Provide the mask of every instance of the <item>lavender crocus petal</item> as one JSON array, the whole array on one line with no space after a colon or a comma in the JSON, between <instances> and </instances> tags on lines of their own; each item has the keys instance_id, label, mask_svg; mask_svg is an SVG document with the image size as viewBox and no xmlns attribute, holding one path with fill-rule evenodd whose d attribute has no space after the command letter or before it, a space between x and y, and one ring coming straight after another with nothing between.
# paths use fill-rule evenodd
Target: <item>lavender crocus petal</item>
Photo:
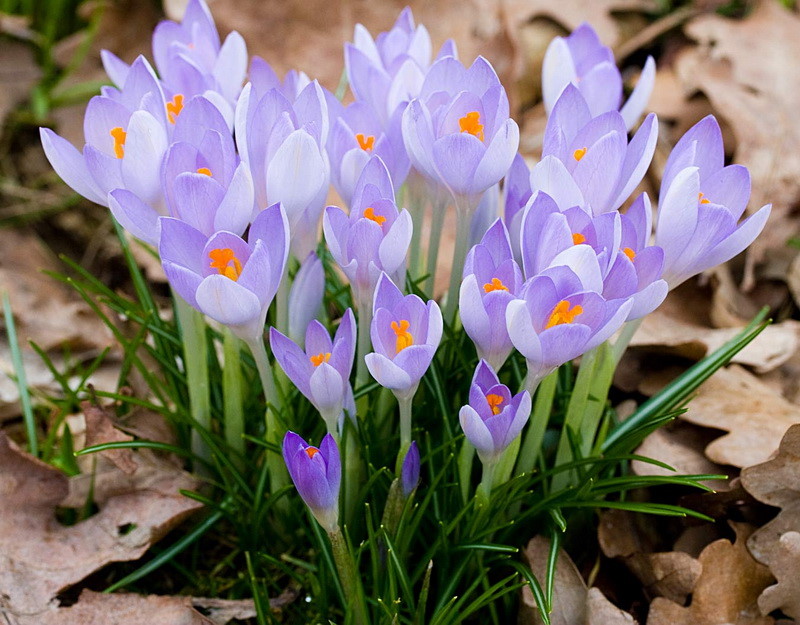
<instances>
[{"instance_id":1,"label":"lavender crocus petal","mask_svg":"<svg viewBox=\"0 0 800 625\"><path fill-rule=\"evenodd\" d=\"M323 362L318 366L314 367L310 380L311 395L310 399L327 422L337 418L343 409L343 405L345 389L342 377L336 369L327 363Z\"/></svg>"},{"instance_id":2,"label":"lavender crocus petal","mask_svg":"<svg viewBox=\"0 0 800 625\"><path fill-rule=\"evenodd\" d=\"M590 327L579 323L557 325L542 332L539 337L543 356L542 362L549 367L557 367L575 358L588 351L587 343L591 336L592 332Z\"/></svg>"},{"instance_id":3,"label":"lavender crocus petal","mask_svg":"<svg viewBox=\"0 0 800 625\"><path fill-rule=\"evenodd\" d=\"M235 170L230 183L214 214L214 230L226 230L241 235L249 224L254 198L253 182L248 169L244 163L240 163Z\"/></svg>"},{"instance_id":4,"label":"lavender crocus petal","mask_svg":"<svg viewBox=\"0 0 800 625\"><path fill-rule=\"evenodd\" d=\"M462 429L467 439L476 449L483 456L492 456L495 452L495 446L493 438L489 429L483 420L471 405L464 405L459 412L459 421Z\"/></svg>"},{"instance_id":5,"label":"lavender crocus petal","mask_svg":"<svg viewBox=\"0 0 800 625\"><path fill-rule=\"evenodd\" d=\"M232 102L241 90L247 70L247 47L243 38L237 31L229 33L219 51L212 73L218 84L221 94Z\"/></svg>"},{"instance_id":6,"label":"lavender crocus petal","mask_svg":"<svg viewBox=\"0 0 800 625\"><path fill-rule=\"evenodd\" d=\"M353 366L356 346L356 322L352 309L348 308L345 312L337 329L334 338L330 363L333 367L337 369L344 380L348 380Z\"/></svg>"},{"instance_id":7,"label":"lavender crocus petal","mask_svg":"<svg viewBox=\"0 0 800 625\"><path fill-rule=\"evenodd\" d=\"M130 68L130 66L123 61L117 56L108 50L100 50L101 61L107 74L113 83L119 87L123 87Z\"/></svg>"},{"instance_id":8,"label":"lavender crocus petal","mask_svg":"<svg viewBox=\"0 0 800 625\"><path fill-rule=\"evenodd\" d=\"M333 436L328 432L321 442L320 447L320 451L323 455L326 461L326 478L331 489L337 498L340 485L341 475L341 466L340 453Z\"/></svg>"},{"instance_id":9,"label":"lavender crocus petal","mask_svg":"<svg viewBox=\"0 0 800 625\"><path fill-rule=\"evenodd\" d=\"M146 111L135 111L131 117L127 129L127 135L125 141L125 151L122 161L122 174L126 187L148 203L157 202L161 195L160 176L161 161L168 146L166 132L162 124Z\"/></svg>"},{"instance_id":10,"label":"lavender crocus petal","mask_svg":"<svg viewBox=\"0 0 800 625\"><path fill-rule=\"evenodd\" d=\"M618 111L622 95L622 79L619 71L613 62L605 61L596 65L587 73L581 77L579 87L588 104L593 117L597 116L609 111Z\"/></svg>"},{"instance_id":11,"label":"lavender crocus petal","mask_svg":"<svg viewBox=\"0 0 800 625\"><path fill-rule=\"evenodd\" d=\"M68 186L84 197L102 206L106 206L107 199L104 192L95 183L80 152L68 141L47 128L40 128L40 136L45 153L52 167Z\"/></svg>"},{"instance_id":12,"label":"lavender crocus petal","mask_svg":"<svg viewBox=\"0 0 800 625\"><path fill-rule=\"evenodd\" d=\"M592 117L586 100L578 89L574 85L570 84L564 88L548 118L543 139L542 152L543 156L553 155L564 160L570 156L567 152L567 147L582 129L591 121Z\"/></svg>"},{"instance_id":13,"label":"lavender crocus petal","mask_svg":"<svg viewBox=\"0 0 800 625\"><path fill-rule=\"evenodd\" d=\"M228 326L237 326L244 325L258 318L261 312L261 304L257 296L251 291L225 276L221 275L212 275L205 278L198 287L195 297L199 308L202 312L218 322Z\"/></svg>"},{"instance_id":14,"label":"lavender crocus petal","mask_svg":"<svg viewBox=\"0 0 800 625\"><path fill-rule=\"evenodd\" d=\"M420 476L420 454L416 441L412 441L401 466L401 484L404 497L408 498L412 492L418 485Z\"/></svg>"},{"instance_id":15,"label":"lavender crocus petal","mask_svg":"<svg viewBox=\"0 0 800 625\"><path fill-rule=\"evenodd\" d=\"M741 165L734 164L723 168L715 173L705 176L701 184L704 197L713 203L725 206L737 221L745 211L750 196L751 188L750 175L748 169Z\"/></svg>"},{"instance_id":16,"label":"lavender crocus petal","mask_svg":"<svg viewBox=\"0 0 800 625\"><path fill-rule=\"evenodd\" d=\"M391 360L382 354L372 352L364 357L368 369L373 378L382 386L403 395L415 388L418 381L414 381L405 371Z\"/></svg>"},{"instance_id":17,"label":"lavender crocus petal","mask_svg":"<svg viewBox=\"0 0 800 625\"><path fill-rule=\"evenodd\" d=\"M323 215L323 230L326 242L330 252L336 262L341 266L347 264L344 251L347 245L348 218L344 211L340 208L335 206L328 206Z\"/></svg>"},{"instance_id":18,"label":"lavender crocus petal","mask_svg":"<svg viewBox=\"0 0 800 625\"><path fill-rule=\"evenodd\" d=\"M506 323L509 336L514 347L528 360L542 362L542 344L533 326L526 302L522 300L512 300L508 305L506 311Z\"/></svg>"},{"instance_id":19,"label":"lavender crocus petal","mask_svg":"<svg viewBox=\"0 0 800 625\"><path fill-rule=\"evenodd\" d=\"M143 202L134 194L124 189L116 189L108 194L108 205L114 217L124 229L137 238L153 246L157 246L159 241L159 214L151 207Z\"/></svg>"},{"instance_id":20,"label":"lavender crocus petal","mask_svg":"<svg viewBox=\"0 0 800 625\"><path fill-rule=\"evenodd\" d=\"M241 286L256 294L264 311L276 294L281 275L271 265L268 241L257 240L252 248L252 252L247 260L239 277L238 282Z\"/></svg>"},{"instance_id":21,"label":"lavender crocus petal","mask_svg":"<svg viewBox=\"0 0 800 625\"><path fill-rule=\"evenodd\" d=\"M409 245L411 240L413 228L413 223L409 212L405 209L403 209L385 235L379 246L379 258L382 269L388 273L393 274L404 266Z\"/></svg>"},{"instance_id":22,"label":"lavender crocus petal","mask_svg":"<svg viewBox=\"0 0 800 625\"><path fill-rule=\"evenodd\" d=\"M464 196L473 196L486 190L476 185L481 184L482 180L477 178L476 170L485 152L485 148L478 138L468 133L456 133L447 135L436 140L433 144L433 160L439 182L447 187L451 193Z\"/></svg>"},{"instance_id":23,"label":"lavender crocus petal","mask_svg":"<svg viewBox=\"0 0 800 625\"><path fill-rule=\"evenodd\" d=\"M248 238L249 243L253 246L258 239L265 241L270 259L270 266L274 274L276 288L285 270L289 251L289 228L286 214L281 204L273 204L262 211L258 214L250 227Z\"/></svg>"},{"instance_id":24,"label":"lavender crocus petal","mask_svg":"<svg viewBox=\"0 0 800 625\"><path fill-rule=\"evenodd\" d=\"M576 206L584 206L584 196L574 179L561 161L552 155L543 158L531 171L531 187L534 193L538 191L544 192L552 198L560 208L565 208Z\"/></svg>"},{"instance_id":25,"label":"lavender crocus petal","mask_svg":"<svg viewBox=\"0 0 800 625\"><path fill-rule=\"evenodd\" d=\"M639 319L651 313L663 303L669 291L669 285L665 280L659 279L643 288L641 291L633 295L633 304L626 320L629 321Z\"/></svg>"},{"instance_id":26,"label":"lavender crocus petal","mask_svg":"<svg viewBox=\"0 0 800 625\"><path fill-rule=\"evenodd\" d=\"M324 294L325 282L324 268L320 259L312 252L306 258L301 265L293 281L289 296L289 337L301 347L304 343L305 330L321 309Z\"/></svg>"},{"instance_id":27,"label":"lavender crocus petal","mask_svg":"<svg viewBox=\"0 0 800 625\"><path fill-rule=\"evenodd\" d=\"M514 120L506 119L502 126L495 134L482 157L474 173L474 179L471 185L474 193L479 193L498 183L508 171L517 152L519 145L519 128Z\"/></svg>"},{"instance_id":28,"label":"lavender crocus petal","mask_svg":"<svg viewBox=\"0 0 800 625\"><path fill-rule=\"evenodd\" d=\"M516 395L512 398L513 417L506 432L503 442L503 448L507 447L517 438L528 421L531 413L532 400L528 391L524 391Z\"/></svg>"},{"instance_id":29,"label":"lavender crocus petal","mask_svg":"<svg viewBox=\"0 0 800 625\"><path fill-rule=\"evenodd\" d=\"M724 164L724 149L721 130L717 121L713 115L708 115L696 124L685 133L674 147L669 156L665 167L661 185L661 196L672 184L674 179L680 171L688 167L694 166L707 171L716 171L722 168Z\"/></svg>"},{"instance_id":30,"label":"lavender crocus petal","mask_svg":"<svg viewBox=\"0 0 800 625\"><path fill-rule=\"evenodd\" d=\"M462 282L459 295L459 315L465 331L476 346L488 346L491 333L491 325L492 321L484 308L479 286L474 273L466 276Z\"/></svg>"},{"instance_id":31,"label":"lavender crocus petal","mask_svg":"<svg viewBox=\"0 0 800 625\"><path fill-rule=\"evenodd\" d=\"M658 123L655 114L651 113L645 119L628 146L623 164L615 199L611 202L611 206L615 209L622 205L628 198L641 181L648 169L654 153L658 135Z\"/></svg>"},{"instance_id":32,"label":"lavender crocus petal","mask_svg":"<svg viewBox=\"0 0 800 625\"><path fill-rule=\"evenodd\" d=\"M598 293L603 291L603 281L596 252L589 245L573 245L556 256L551 263L551 266L562 266L569 267L580 280L584 290Z\"/></svg>"},{"instance_id":33,"label":"lavender crocus petal","mask_svg":"<svg viewBox=\"0 0 800 625\"><path fill-rule=\"evenodd\" d=\"M312 457L308 455L307 448L301 448L295 451L294 464L296 474L292 477L299 494L321 524L325 524L325 512L334 507L334 502L336 498L326 477L326 467L325 460L320 451Z\"/></svg>"},{"instance_id":34,"label":"lavender crocus petal","mask_svg":"<svg viewBox=\"0 0 800 625\"><path fill-rule=\"evenodd\" d=\"M625 136L620 133L612 131L602 137L588 149L584 156L575 166L571 175L592 209L592 214L596 215L613 210L612 202L614 198L614 184L618 179L621 172L625 154L627 141Z\"/></svg>"},{"instance_id":35,"label":"lavender crocus petal","mask_svg":"<svg viewBox=\"0 0 800 625\"><path fill-rule=\"evenodd\" d=\"M648 56L638 81L632 92L620 111L627 128L629 130L635 125L646 107L655 84L656 70L656 65L652 56Z\"/></svg>"},{"instance_id":36,"label":"lavender crocus petal","mask_svg":"<svg viewBox=\"0 0 800 625\"><path fill-rule=\"evenodd\" d=\"M308 446L305 440L297 434L288 430L284 437L282 445L282 454L288 470L293 480L297 469L297 465L294 461L296 452L299 450L303 450Z\"/></svg>"},{"instance_id":37,"label":"lavender crocus petal","mask_svg":"<svg viewBox=\"0 0 800 625\"><path fill-rule=\"evenodd\" d=\"M622 325L629 317L633 304L633 299L617 300L606 303L607 308L612 312L609 316L607 321L600 327L596 331L588 343L587 350L597 346L610 338Z\"/></svg>"},{"instance_id":38,"label":"lavender crocus petal","mask_svg":"<svg viewBox=\"0 0 800 625\"><path fill-rule=\"evenodd\" d=\"M421 101L413 99L403 114L402 123L402 133L406 149L413 165L427 178L434 181L438 179L437 170L432 159L435 138L430 113Z\"/></svg>"},{"instance_id":39,"label":"lavender crocus petal","mask_svg":"<svg viewBox=\"0 0 800 625\"><path fill-rule=\"evenodd\" d=\"M687 233L694 233L698 219L699 174L697 167L690 167L679 172L660 199L656 226L655 243L664 250L666 267L671 266L678 259L688 243Z\"/></svg>"},{"instance_id":40,"label":"lavender crocus petal","mask_svg":"<svg viewBox=\"0 0 800 625\"><path fill-rule=\"evenodd\" d=\"M203 252L208 239L199 231L188 224L178 219L167 217L159 218L160 230L159 252L161 259L181 266L192 272L202 276L205 271Z\"/></svg>"},{"instance_id":41,"label":"lavender crocus petal","mask_svg":"<svg viewBox=\"0 0 800 625\"><path fill-rule=\"evenodd\" d=\"M376 286L373 303L373 312L377 312L378 308L394 309L402 303L403 299L403 295L399 288L391 280L385 272L380 277Z\"/></svg>"},{"instance_id":42,"label":"lavender crocus petal","mask_svg":"<svg viewBox=\"0 0 800 625\"><path fill-rule=\"evenodd\" d=\"M564 38L558 36L549 44L544 57L542 69L542 89L545 111L549 114L553 109L564 88L569 84L576 81L577 75L570 50Z\"/></svg>"},{"instance_id":43,"label":"lavender crocus petal","mask_svg":"<svg viewBox=\"0 0 800 625\"><path fill-rule=\"evenodd\" d=\"M202 277L197 273L191 271L185 267L162 258L162 267L169 283L174 292L191 306L199 310L199 306L196 300L196 292L202 281Z\"/></svg>"},{"instance_id":44,"label":"lavender crocus petal","mask_svg":"<svg viewBox=\"0 0 800 625\"><path fill-rule=\"evenodd\" d=\"M314 367L305 352L295 343L274 328L270 328L269 339L271 349L280 367L292 382L309 401L313 401L310 380Z\"/></svg>"}]
</instances>

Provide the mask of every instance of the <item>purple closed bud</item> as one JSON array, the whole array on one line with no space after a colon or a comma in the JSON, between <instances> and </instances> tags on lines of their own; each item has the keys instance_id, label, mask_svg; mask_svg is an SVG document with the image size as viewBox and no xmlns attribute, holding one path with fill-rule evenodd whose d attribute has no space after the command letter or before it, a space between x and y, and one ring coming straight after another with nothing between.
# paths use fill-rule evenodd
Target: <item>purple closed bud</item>
<instances>
[{"instance_id":1,"label":"purple closed bud","mask_svg":"<svg viewBox=\"0 0 800 625\"><path fill-rule=\"evenodd\" d=\"M531 173L523 157L517 153L505 178L503 189L504 194L503 203L504 209L503 218L509 233L509 237L515 260L521 264L520 243L520 235L523 210L532 196L533 191L531 185Z\"/></svg>"},{"instance_id":2,"label":"purple closed bud","mask_svg":"<svg viewBox=\"0 0 800 625\"><path fill-rule=\"evenodd\" d=\"M326 531L333 532L338 528L338 503L341 475L340 452L334 439L329 432L323 439L319 447L308 445L305 440L294 432L288 431L283 440L283 457L292 480L298 492L317 520Z\"/></svg>"},{"instance_id":3,"label":"purple closed bud","mask_svg":"<svg viewBox=\"0 0 800 625\"><path fill-rule=\"evenodd\" d=\"M404 497L408 498L412 492L418 485L420 476L420 453L416 441L412 441L410 446L403 461L401 469L401 481Z\"/></svg>"},{"instance_id":4,"label":"purple closed bud","mask_svg":"<svg viewBox=\"0 0 800 625\"><path fill-rule=\"evenodd\" d=\"M476 369L470 389L468 404L462 407L459 413L460 423L467 439L476 449L481 460L485 464L494 463L510 444L520 433L529 418L531 409L531 397L527 390L512 396L508 387L500 383L495 372L486 361L481 360Z\"/></svg>"}]
</instances>

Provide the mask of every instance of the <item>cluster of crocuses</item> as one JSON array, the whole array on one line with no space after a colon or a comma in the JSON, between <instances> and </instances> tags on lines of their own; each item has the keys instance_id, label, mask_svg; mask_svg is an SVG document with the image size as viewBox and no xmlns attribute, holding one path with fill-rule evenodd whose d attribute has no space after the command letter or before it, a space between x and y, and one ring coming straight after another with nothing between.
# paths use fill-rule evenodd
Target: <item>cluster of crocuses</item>
<instances>
[{"instance_id":1,"label":"cluster of crocuses","mask_svg":"<svg viewBox=\"0 0 800 625\"><path fill-rule=\"evenodd\" d=\"M43 146L55 170L78 194L107 207L130 234L158 248L166 274L176 295L247 342L261 364L270 367L263 340L268 310L275 306L269 342L276 363L323 417L329 434L317 448L290 431L285 434L282 455L297 489L320 523L331 532L337 531L341 466L338 444L346 417L359 424L351 380L354 361L358 386L372 378L395 394L399 405L398 491L408 498L418 483L420 456L412 437L411 407L417 388L436 355L445 323L457 332L460 325L474 343L480 360L459 418L468 446L473 446L489 475L526 425L537 383L559 366L588 352L658 307L672 287L740 253L759 234L770 212L768 205L740 223L749 198L749 174L742 165L725 166L720 128L712 117L701 120L676 144L664 171L654 232L651 201L645 192L628 202L650 166L659 130L653 113L639 123L654 82L655 63L649 58L634 91L623 104L623 82L612 55L588 24L550 44L543 67L543 93L548 116L541 158L531 169L519 153L519 128L510 117L507 94L490 63L480 56L467 67L447 41L434 58L429 33L404 10L391 30L374 39L362 25L356 26L353 43L345 44L345 68L353 99L348 105L301 72L290 72L282 81L262 58L248 60L244 40L233 32L222 43L204 0L190 0L183 23L162 22L152 35L156 70L142 56L129 66L107 51L102 59L113 83L90 101L85 116L85 145L82 152L48 129L41 130ZM454 211L457 225L450 285L442 313L436 301L404 294L410 257L411 281L423 279L421 232L427 209L430 213L429 271L434 268L445 212ZM348 308L332 337L316 316L322 307L325 279L318 250L321 222L328 251L349 280L359 320ZM497 376L515 348L527 359L525 386L515 395ZM331 182L348 210L325 204ZM262 375L267 395L275 387ZM293 423L285 407L283 422Z\"/></svg>"}]
</instances>

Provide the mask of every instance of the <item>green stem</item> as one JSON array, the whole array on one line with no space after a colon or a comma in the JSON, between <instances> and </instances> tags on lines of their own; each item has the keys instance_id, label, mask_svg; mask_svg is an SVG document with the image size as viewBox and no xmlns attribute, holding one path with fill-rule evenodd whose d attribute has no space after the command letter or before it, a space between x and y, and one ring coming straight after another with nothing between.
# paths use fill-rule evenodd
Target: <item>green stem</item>
<instances>
[{"instance_id":1,"label":"green stem","mask_svg":"<svg viewBox=\"0 0 800 625\"><path fill-rule=\"evenodd\" d=\"M485 506L489 503L493 486L496 464L496 462L491 462L483 465L482 479L476 491L476 495L479 505Z\"/></svg>"},{"instance_id":2,"label":"green stem","mask_svg":"<svg viewBox=\"0 0 800 625\"><path fill-rule=\"evenodd\" d=\"M224 335L224 367L223 371L224 425L225 438L229 448L237 454L236 461L240 463L244 456L245 444L243 436L245 428L243 405L243 383L241 363L241 349L240 340L226 327Z\"/></svg>"},{"instance_id":3,"label":"green stem","mask_svg":"<svg viewBox=\"0 0 800 625\"><path fill-rule=\"evenodd\" d=\"M411 444L412 440L412 406L414 394L413 392L407 398L398 398L400 421L400 431L401 453L403 458Z\"/></svg>"},{"instance_id":4,"label":"green stem","mask_svg":"<svg viewBox=\"0 0 800 625\"><path fill-rule=\"evenodd\" d=\"M287 262L276 295L276 327L283 335L288 335L288 318L289 316L288 305L291 282L289 278L289 268L290 262Z\"/></svg>"},{"instance_id":5,"label":"green stem","mask_svg":"<svg viewBox=\"0 0 800 625\"><path fill-rule=\"evenodd\" d=\"M437 196L432 203L430 233L427 252L427 272L428 276L423 290L431 298L434 292L439 248L444 221L446 213L447 203L442 197Z\"/></svg>"},{"instance_id":6,"label":"green stem","mask_svg":"<svg viewBox=\"0 0 800 625\"><path fill-rule=\"evenodd\" d=\"M371 350L371 345L370 330L372 315L372 303L367 297L359 297L358 307L357 348L356 356L357 360L356 389L367 383L369 379L369 373L366 364L365 357Z\"/></svg>"},{"instance_id":7,"label":"green stem","mask_svg":"<svg viewBox=\"0 0 800 625\"><path fill-rule=\"evenodd\" d=\"M556 370L543 379L536 394L530 421L527 428L516 466L515 474L518 475L532 471L538 458L553 406L558 380L558 371Z\"/></svg>"},{"instance_id":8,"label":"green stem","mask_svg":"<svg viewBox=\"0 0 800 625\"><path fill-rule=\"evenodd\" d=\"M208 358L208 343L205 320L200 312L195 310L176 293L173 294L175 312L180 327L183 344L184 365L186 373L190 413L192 421L208 432L211 427L211 415ZM197 430L193 430L191 437L191 448L194 454L206 460L210 460L210 451Z\"/></svg>"},{"instance_id":9,"label":"green stem","mask_svg":"<svg viewBox=\"0 0 800 625\"><path fill-rule=\"evenodd\" d=\"M448 290L444 318L445 323L453 325L458 306L460 283L461 285L464 262L469 248L469 238L471 221L477 205L474 201L468 198L457 198L456 203L456 215L457 219L456 238L450 276L450 284Z\"/></svg>"},{"instance_id":10,"label":"green stem","mask_svg":"<svg viewBox=\"0 0 800 625\"><path fill-rule=\"evenodd\" d=\"M344 516L346 524L352 523L357 509L356 504L359 488L362 483L362 465L358 450L356 430L350 419L346 415L342 429L342 433L344 464L344 482L343 486L344 500ZM338 437L334 434L334 438L338 441Z\"/></svg>"},{"instance_id":11,"label":"green stem","mask_svg":"<svg viewBox=\"0 0 800 625\"><path fill-rule=\"evenodd\" d=\"M465 504L468 500L470 491L472 466L476 450L472 444L465 439L460 450L457 463L462 500Z\"/></svg>"},{"instance_id":12,"label":"green stem","mask_svg":"<svg viewBox=\"0 0 800 625\"><path fill-rule=\"evenodd\" d=\"M411 216L413 224L409 255L409 270L412 280L418 280L422 262L422 248L421 244L426 205L424 193L424 182L416 180L411 180L405 186L408 203L407 208Z\"/></svg>"},{"instance_id":13,"label":"green stem","mask_svg":"<svg viewBox=\"0 0 800 625\"><path fill-rule=\"evenodd\" d=\"M340 529L336 528L328 533L332 548L332 551L347 603L346 612L352 612L354 625L368 625L366 606L363 592L357 572L354 559L346 540Z\"/></svg>"}]
</instances>

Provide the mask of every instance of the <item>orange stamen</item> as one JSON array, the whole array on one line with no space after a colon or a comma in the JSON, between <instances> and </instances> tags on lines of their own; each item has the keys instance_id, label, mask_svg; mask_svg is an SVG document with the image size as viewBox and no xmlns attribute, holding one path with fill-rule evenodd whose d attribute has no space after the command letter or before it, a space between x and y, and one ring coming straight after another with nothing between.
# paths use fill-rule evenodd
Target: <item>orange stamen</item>
<instances>
[{"instance_id":1,"label":"orange stamen","mask_svg":"<svg viewBox=\"0 0 800 625\"><path fill-rule=\"evenodd\" d=\"M209 251L209 257L212 261L210 267L217 270L219 274L224 276L234 281L238 281L242 271L242 265L232 249L228 248L219 248Z\"/></svg>"},{"instance_id":2,"label":"orange stamen","mask_svg":"<svg viewBox=\"0 0 800 625\"><path fill-rule=\"evenodd\" d=\"M331 353L330 352L326 353L320 353L316 355L312 355L310 358L311 363L316 367L320 366L323 362L327 363L331 357Z\"/></svg>"},{"instance_id":3,"label":"orange stamen","mask_svg":"<svg viewBox=\"0 0 800 625\"><path fill-rule=\"evenodd\" d=\"M621 251L632 261L633 261L636 255L636 254L632 248L626 247Z\"/></svg>"},{"instance_id":4,"label":"orange stamen","mask_svg":"<svg viewBox=\"0 0 800 625\"><path fill-rule=\"evenodd\" d=\"M365 135L362 133L357 133L355 136L360 148L365 151L373 151L375 138L373 135Z\"/></svg>"},{"instance_id":5,"label":"orange stamen","mask_svg":"<svg viewBox=\"0 0 800 625\"><path fill-rule=\"evenodd\" d=\"M391 324L391 329L396 333L396 354L399 354L404 349L413 345L414 341L412 334L408 330L410 323L406 320L400 320L399 324L393 321Z\"/></svg>"},{"instance_id":6,"label":"orange stamen","mask_svg":"<svg viewBox=\"0 0 800 625\"><path fill-rule=\"evenodd\" d=\"M582 148L574 150L573 156L576 161L580 161L585 155L588 150L587 146Z\"/></svg>"},{"instance_id":7,"label":"orange stamen","mask_svg":"<svg viewBox=\"0 0 800 625\"><path fill-rule=\"evenodd\" d=\"M386 217L380 215L376 215L373 207L369 207L363 212L363 217L373 221L381 226L386 222Z\"/></svg>"},{"instance_id":8,"label":"orange stamen","mask_svg":"<svg viewBox=\"0 0 800 625\"><path fill-rule=\"evenodd\" d=\"M305 451L309 458L313 458L318 452L319 454L319 449L310 446L305 449Z\"/></svg>"},{"instance_id":9,"label":"orange stamen","mask_svg":"<svg viewBox=\"0 0 800 625\"><path fill-rule=\"evenodd\" d=\"M208 168L202 167L204 168L197 168L196 173L205 175L211 177L212 173L210 169Z\"/></svg>"},{"instance_id":10,"label":"orange stamen","mask_svg":"<svg viewBox=\"0 0 800 625\"><path fill-rule=\"evenodd\" d=\"M184 102L184 96L181 94L175 94L172 101L166 103L167 116L170 123L175 124L177 116L181 113Z\"/></svg>"},{"instance_id":11,"label":"orange stamen","mask_svg":"<svg viewBox=\"0 0 800 625\"><path fill-rule=\"evenodd\" d=\"M126 139L126 131L121 127L113 127L109 133L115 142L113 147L115 156L118 159L122 159L124 155L124 146Z\"/></svg>"},{"instance_id":12,"label":"orange stamen","mask_svg":"<svg viewBox=\"0 0 800 625\"><path fill-rule=\"evenodd\" d=\"M698 199L701 204L709 204L712 202L703 196L705 195L701 192L699 193L698 194Z\"/></svg>"},{"instance_id":13,"label":"orange stamen","mask_svg":"<svg viewBox=\"0 0 800 625\"><path fill-rule=\"evenodd\" d=\"M576 245L584 243L586 241L586 237L583 234L579 233L573 233L572 236L573 244Z\"/></svg>"},{"instance_id":14,"label":"orange stamen","mask_svg":"<svg viewBox=\"0 0 800 625\"><path fill-rule=\"evenodd\" d=\"M465 132L471 134L479 139L479 140L484 141L484 125L480 123L480 113L476 111L473 111L464 116L459 119L460 132Z\"/></svg>"},{"instance_id":15,"label":"orange stamen","mask_svg":"<svg viewBox=\"0 0 800 625\"><path fill-rule=\"evenodd\" d=\"M483 286L484 292L487 293L500 290L508 291L509 289L503 284L501 280L495 277L490 283L485 283Z\"/></svg>"},{"instance_id":16,"label":"orange stamen","mask_svg":"<svg viewBox=\"0 0 800 625\"><path fill-rule=\"evenodd\" d=\"M494 394L490 394L486 396L487 402L492 412L495 416L501 412L501 406L504 400L501 395Z\"/></svg>"},{"instance_id":17,"label":"orange stamen","mask_svg":"<svg viewBox=\"0 0 800 625\"><path fill-rule=\"evenodd\" d=\"M579 305L571 306L569 300L561 300L554 308L551 314L545 329L548 329L557 325L573 323L574 319L583 312L582 306Z\"/></svg>"}]
</instances>

